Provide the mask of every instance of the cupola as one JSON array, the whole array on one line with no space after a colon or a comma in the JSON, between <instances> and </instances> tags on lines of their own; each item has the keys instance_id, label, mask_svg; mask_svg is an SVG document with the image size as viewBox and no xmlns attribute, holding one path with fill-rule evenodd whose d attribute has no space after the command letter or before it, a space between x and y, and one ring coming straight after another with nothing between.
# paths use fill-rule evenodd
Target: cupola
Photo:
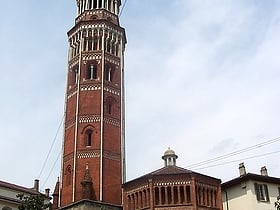
<instances>
[{"instance_id":1,"label":"cupola","mask_svg":"<svg viewBox=\"0 0 280 210\"><path fill-rule=\"evenodd\" d=\"M164 152L164 156L163 154L162 158L164 161L164 163L165 167L172 166L176 166L176 160L178 157L172 149L170 149L170 147Z\"/></svg>"}]
</instances>

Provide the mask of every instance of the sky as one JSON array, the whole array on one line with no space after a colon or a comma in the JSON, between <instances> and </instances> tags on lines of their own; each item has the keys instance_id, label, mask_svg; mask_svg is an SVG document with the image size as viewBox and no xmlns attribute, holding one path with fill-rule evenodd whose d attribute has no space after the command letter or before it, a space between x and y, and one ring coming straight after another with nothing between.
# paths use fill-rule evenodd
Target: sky
<instances>
[{"instance_id":1,"label":"sky","mask_svg":"<svg viewBox=\"0 0 280 210\"><path fill-rule=\"evenodd\" d=\"M266 166L270 176L280 177L280 138L279 124L280 118L280 55L280 0L264 0L175 0L171 1L127 0L120 18L121 26L125 28L127 37L125 57L126 119L126 143L127 179L130 180L155 170L163 166L162 155L169 146L178 156L177 165L200 173L219 178L224 182L238 176L238 164L244 161L247 172L259 174L261 166ZM40 187L53 189L60 172L60 156L63 126L61 126L64 109L68 44L66 32L73 26L76 13L75 0L50 0L46 1L30 0L1 1L0 14L0 59L1 63L0 102L0 180L24 186L31 187L34 179L40 179Z\"/></svg>"}]
</instances>

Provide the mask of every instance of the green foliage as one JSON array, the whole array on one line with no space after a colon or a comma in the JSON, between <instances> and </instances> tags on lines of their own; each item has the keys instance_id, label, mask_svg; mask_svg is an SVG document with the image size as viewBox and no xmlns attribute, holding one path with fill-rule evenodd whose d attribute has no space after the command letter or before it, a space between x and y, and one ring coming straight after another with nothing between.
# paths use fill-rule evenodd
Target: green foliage
<instances>
[{"instance_id":1,"label":"green foliage","mask_svg":"<svg viewBox=\"0 0 280 210\"><path fill-rule=\"evenodd\" d=\"M36 195L32 195L18 194L17 196L21 201L22 202L19 206L18 209L21 210L39 210L48 209L50 207L51 203L46 203L45 204L44 199L45 201L44 196L40 195L41 194Z\"/></svg>"},{"instance_id":2,"label":"green foliage","mask_svg":"<svg viewBox=\"0 0 280 210\"><path fill-rule=\"evenodd\" d=\"M279 210L280 210L280 195L279 197L278 195L277 200L274 204L276 209Z\"/></svg>"}]
</instances>

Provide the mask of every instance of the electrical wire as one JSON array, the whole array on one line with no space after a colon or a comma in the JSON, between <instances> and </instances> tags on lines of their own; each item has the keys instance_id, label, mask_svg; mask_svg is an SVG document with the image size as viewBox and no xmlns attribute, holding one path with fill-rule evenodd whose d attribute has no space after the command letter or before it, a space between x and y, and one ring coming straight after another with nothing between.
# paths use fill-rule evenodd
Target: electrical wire
<instances>
[{"instance_id":1,"label":"electrical wire","mask_svg":"<svg viewBox=\"0 0 280 210\"><path fill-rule=\"evenodd\" d=\"M203 167L199 168L194 168L195 170L199 170L203 169L210 168L214 167L228 164L236 162L238 162L246 160L253 159L261 157L275 154L280 152L280 151L275 151L273 152L267 153L259 155L249 157L236 160L234 160L230 161L217 164Z\"/></svg>"},{"instance_id":2,"label":"electrical wire","mask_svg":"<svg viewBox=\"0 0 280 210\"><path fill-rule=\"evenodd\" d=\"M57 163L58 159L61 155L62 153L62 149L58 154L58 155L50 170L48 175L45 181L44 180L43 188L44 188L46 184L49 179L49 178L52 173L54 168ZM86 99L86 97L88 93L88 91L87 90L85 94L81 99L82 101L85 97ZM69 134L69 132L66 137L63 139L67 139ZM61 122L60 126L61 128L61 124L62 124ZM65 117L65 114L64 115Z\"/></svg>"},{"instance_id":3,"label":"electrical wire","mask_svg":"<svg viewBox=\"0 0 280 210\"><path fill-rule=\"evenodd\" d=\"M40 179L41 176L43 171L44 170L48 159L53 148L54 144L56 141L58 134L63 122L65 115L66 114L64 114L61 120L57 130L55 136L53 140L50 148L44 162L39 174L38 178Z\"/></svg>"},{"instance_id":4,"label":"electrical wire","mask_svg":"<svg viewBox=\"0 0 280 210\"><path fill-rule=\"evenodd\" d=\"M206 165L210 163L211 163L226 159L230 157L235 156L239 154L247 152L252 150L257 149L270 144L275 143L279 141L280 141L280 137L276 137L278 138L271 139L267 141L254 145L249 147L238 150L227 154L223 155L207 160L203 161L193 164L187 166L187 168L192 168L201 166Z\"/></svg>"},{"instance_id":5,"label":"electrical wire","mask_svg":"<svg viewBox=\"0 0 280 210\"><path fill-rule=\"evenodd\" d=\"M44 189L47 182L53 170L56 165L58 160L62 153L62 151L60 151L57 156L55 161L50 171L49 172L49 173L43 185L43 189Z\"/></svg>"},{"instance_id":6,"label":"electrical wire","mask_svg":"<svg viewBox=\"0 0 280 210\"><path fill-rule=\"evenodd\" d=\"M128 0L125 0L122 8L119 15L121 17L123 11L126 5L127 1Z\"/></svg>"}]
</instances>

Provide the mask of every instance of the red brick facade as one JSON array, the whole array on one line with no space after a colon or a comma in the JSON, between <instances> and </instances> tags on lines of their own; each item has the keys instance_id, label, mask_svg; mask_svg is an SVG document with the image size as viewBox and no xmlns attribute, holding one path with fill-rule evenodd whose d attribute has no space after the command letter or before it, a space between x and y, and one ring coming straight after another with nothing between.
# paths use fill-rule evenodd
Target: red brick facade
<instances>
[{"instance_id":1,"label":"red brick facade","mask_svg":"<svg viewBox=\"0 0 280 210\"><path fill-rule=\"evenodd\" d=\"M121 205L121 188L123 176L124 150L123 126L124 122L123 109L123 54L126 41L124 29L119 26L118 13L121 2L120 0L77 0L77 7L78 11L74 26L68 33L69 48L66 99L65 124L63 150L62 178L60 198L60 206L63 207L84 199L103 202L116 205Z\"/></svg>"},{"instance_id":2,"label":"red brick facade","mask_svg":"<svg viewBox=\"0 0 280 210\"><path fill-rule=\"evenodd\" d=\"M140 209L151 210L196 210L222 210L221 187L221 180L201 174L178 167L175 164L177 156L174 154L167 153L173 150L168 150L163 157L168 156L165 167L153 172L136 179L128 182L123 185L124 193L124 199L123 210L136 210Z\"/></svg>"}]
</instances>

